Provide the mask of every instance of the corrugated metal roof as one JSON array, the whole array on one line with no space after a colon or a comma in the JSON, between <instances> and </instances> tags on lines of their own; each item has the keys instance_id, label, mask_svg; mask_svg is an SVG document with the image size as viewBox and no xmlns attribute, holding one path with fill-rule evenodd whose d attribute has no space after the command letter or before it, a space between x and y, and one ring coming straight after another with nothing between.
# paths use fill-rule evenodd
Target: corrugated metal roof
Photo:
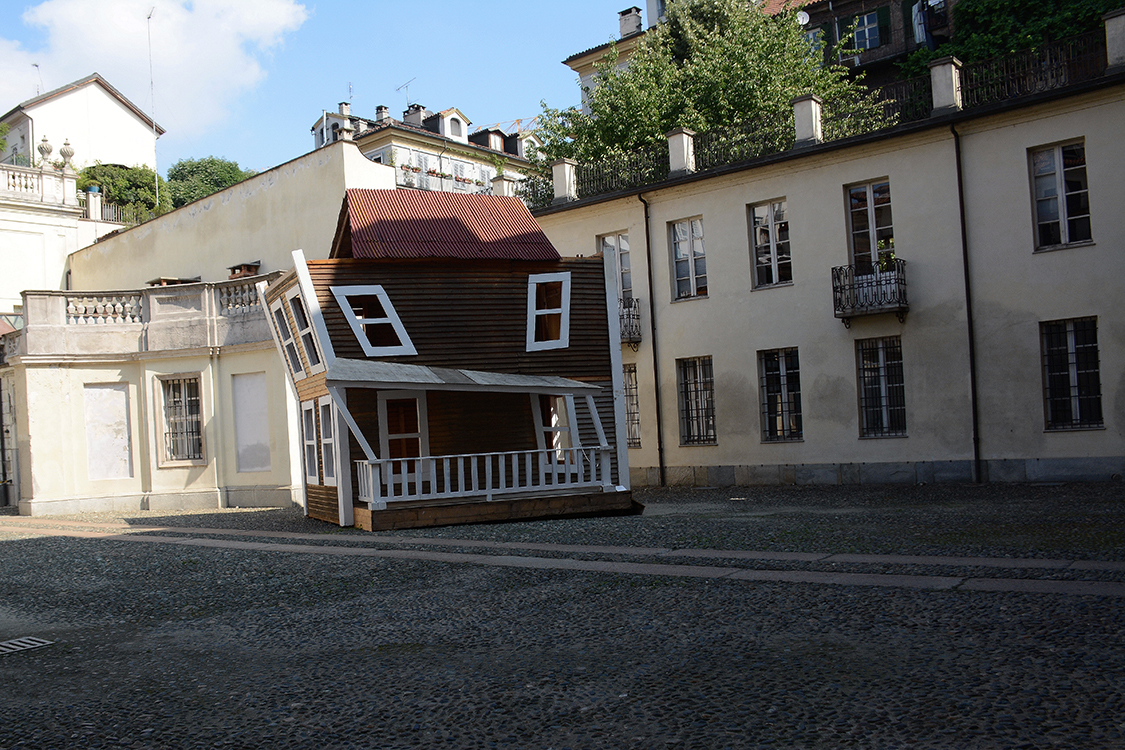
<instances>
[{"instance_id":1,"label":"corrugated metal roof","mask_svg":"<svg viewBox=\"0 0 1125 750\"><path fill-rule=\"evenodd\" d=\"M348 189L346 199L353 257L375 259L400 258L444 258L529 260L557 260L560 256L522 202L518 198L511 197L403 190L380 190Z\"/></svg>"}]
</instances>

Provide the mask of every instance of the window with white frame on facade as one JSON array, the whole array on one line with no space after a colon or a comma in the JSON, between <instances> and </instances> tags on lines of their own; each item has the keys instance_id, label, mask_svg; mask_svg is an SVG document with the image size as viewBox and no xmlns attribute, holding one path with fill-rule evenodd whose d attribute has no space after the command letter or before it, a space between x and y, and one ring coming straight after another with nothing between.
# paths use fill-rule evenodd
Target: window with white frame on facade
<instances>
[{"instance_id":1,"label":"window with white frame on facade","mask_svg":"<svg viewBox=\"0 0 1125 750\"><path fill-rule=\"evenodd\" d=\"M1097 337L1097 318L1086 318L1052 321L1040 323L1046 421L1047 430L1094 428L1103 426L1102 400L1100 389L1100 367Z\"/></svg>"},{"instance_id":2,"label":"window with white frame on facade","mask_svg":"<svg viewBox=\"0 0 1125 750\"><path fill-rule=\"evenodd\" d=\"M885 266L894 259L894 237L889 180L881 180L847 187L848 217L850 248L857 273L872 273L874 269Z\"/></svg>"},{"instance_id":3,"label":"window with white frame on facade","mask_svg":"<svg viewBox=\"0 0 1125 750\"><path fill-rule=\"evenodd\" d=\"M1030 155L1035 211L1037 249L1092 240L1091 222L1084 141L1031 150Z\"/></svg>"},{"instance_id":4,"label":"window with white frame on facade","mask_svg":"<svg viewBox=\"0 0 1125 750\"><path fill-rule=\"evenodd\" d=\"M429 453L427 408L425 393L412 391L380 391L378 404L381 448L381 456L394 460L385 466L389 474L383 481L417 481L423 464L417 459Z\"/></svg>"},{"instance_id":5,"label":"window with white frame on facade","mask_svg":"<svg viewBox=\"0 0 1125 750\"><path fill-rule=\"evenodd\" d=\"M792 278L789 227L786 200L783 198L750 207L751 240L752 244L754 269L754 287L763 287L791 282Z\"/></svg>"},{"instance_id":6,"label":"window with white frame on facade","mask_svg":"<svg viewBox=\"0 0 1125 750\"><path fill-rule=\"evenodd\" d=\"M203 440L200 380L199 376L160 377L163 418L163 462L196 462L203 460Z\"/></svg>"},{"instance_id":7,"label":"window with white frame on facade","mask_svg":"<svg viewBox=\"0 0 1125 750\"><path fill-rule=\"evenodd\" d=\"M598 237L598 250L605 255L613 254L616 259L618 292L620 299L624 300L633 298L629 241L627 233L616 233Z\"/></svg>"},{"instance_id":8,"label":"window with white frame on facade","mask_svg":"<svg viewBox=\"0 0 1125 750\"><path fill-rule=\"evenodd\" d=\"M526 351L534 351L567 348L569 344L570 300L571 276L569 272L562 273L534 274L529 276L528 285Z\"/></svg>"},{"instance_id":9,"label":"window with white frame on facade","mask_svg":"<svg viewBox=\"0 0 1125 750\"><path fill-rule=\"evenodd\" d=\"M305 352L305 358L308 363L309 374L315 373L323 369L323 365L316 338L312 330L311 320L298 288L294 287L286 296L288 300L295 329L295 337L299 339Z\"/></svg>"},{"instance_id":10,"label":"window with white frame on facade","mask_svg":"<svg viewBox=\"0 0 1125 750\"><path fill-rule=\"evenodd\" d=\"M703 222L701 217L671 223L670 227L675 283L674 293L676 299L683 299L706 296L708 288L707 279Z\"/></svg>"},{"instance_id":11,"label":"window with white frame on facade","mask_svg":"<svg viewBox=\"0 0 1125 750\"><path fill-rule=\"evenodd\" d=\"M327 486L337 486L337 473L336 469L337 451L337 424L331 396L325 396L318 399L321 458L323 473L323 484Z\"/></svg>"},{"instance_id":12,"label":"window with white frame on facade","mask_svg":"<svg viewBox=\"0 0 1125 750\"><path fill-rule=\"evenodd\" d=\"M715 419L714 382L712 357L677 359L677 369L680 427L680 440L682 445L700 445L715 444L717 440Z\"/></svg>"},{"instance_id":13,"label":"window with white frame on facade","mask_svg":"<svg viewBox=\"0 0 1125 750\"><path fill-rule=\"evenodd\" d=\"M275 330L286 356L287 363L295 379L306 377L301 359L297 350L295 341L281 300L276 300L271 306Z\"/></svg>"},{"instance_id":14,"label":"window with white frame on facade","mask_svg":"<svg viewBox=\"0 0 1125 750\"><path fill-rule=\"evenodd\" d=\"M572 426L575 422L575 415L572 397L553 395L538 395L538 411L539 421L542 432L542 448L554 452L554 459L561 464L566 460L566 452L575 446L576 442Z\"/></svg>"},{"instance_id":15,"label":"window with white frame on facade","mask_svg":"<svg viewBox=\"0 0 1125 750\"><path fill-rule=\"evenodd\" d=\"M304 452L304 463L305 479L308 484L318 485L320 482L318 452L317 415L316 403L311 401L301 403L302 423L302 437Z\"/></svg>"},{"instance_id":16,"label":"window with white frame on facade","mask_svg":"<svg viewBox=\"0 0 1125 750\"><path fill-rule=\"evenodd\" d=\"M889 437L906 435L905 387L900 336L858 340L856 344L860 415L861 419L860 431L861 437Z\"/></svg>"},{"instance_id":17,"label":"window with white frame on facade","mask_svg":"<svg viewBox=\"0 0 1125 750\"><path fill-rule=\"evenodd\" d=\"M879 29L878 15L874 12L860 15L855 19L856 25L854 40L854 48L861 50L866 50L878 47L881 43Z\"/></svg>"},{"instance_id":18,"label":"window with white frame on facade","mask_svg":"<svg viewBox=\"0 0 1125 750\"><path fill-rule=\"evenodd\" d=\"M371 356L411 355L418 353L384 289L380 284L343 287L332 286L330 290L366 355Z\"/></svg>"},{"instance_id":19,"label":"window with white frame on facade","mask_svg":"<svg viewBox=\"0 0 1125 750\"><path fill-rule=\"evenodd\" d=\"M627 448L641 448L640 420L639 393L636 364L626 362L623 366L623 379L626 425Z\"/></svg>"},{"instance_id":20,"label":"window with white frame on facade","mask_svg":"<svg viewBox=\"0 0 1125 750\"><path fill-rule=\"evenodd\" d=\"M758 351L760 400L762 427L762 441L769 442L799 440L803 439L800 376L798 352L797 348Z\"/></svg>"}]
</instances>

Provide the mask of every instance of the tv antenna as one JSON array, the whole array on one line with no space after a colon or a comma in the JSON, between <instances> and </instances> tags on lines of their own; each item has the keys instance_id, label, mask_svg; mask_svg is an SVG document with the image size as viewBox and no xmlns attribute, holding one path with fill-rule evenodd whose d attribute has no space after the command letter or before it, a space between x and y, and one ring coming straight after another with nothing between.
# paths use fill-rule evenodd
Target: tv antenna
<instances>
[{"instance_id":1,"label":"tv antenna","mask_svg":"<svg viewBox=\"0 0 1125 750\"><path fill-rule=\"evenodd\" d=\"M405 83L395 89L396 92L401 91L405 89L406 103L408 108L410 104L409 91L409 86L416 78L415 76Z\"/></svg>"},{"instance_id":2,"label":"tv antenna","mask_svg":"<svg viewBox=\"0 0 1125 750\"><path fill-rule=\"evenodd\" d=\"M154 160L153 169L155 177L154 182L155 186L156 206L154 210L159 210L159 175L157 170L156 143L158 136L156 131L155 110L154 83L151 40L151 22L155 9L154 5L148 14L147 19L148 52L150 72L150 116L152 123L152 129L154 144Z\"/></svg>"},{"instance_id":3,"label":"tv antenna","mask_svg":"<svg viewBox=\"0 0 1125 750\"><path fill-rule=\"evenodd\" d=\"M35 68L38 74L38 81L36 93L37 96L40 95L43 86L42 82L42 78L40 66L38 63L32 63L31 65Z\"/></svg>"}]
</instances>

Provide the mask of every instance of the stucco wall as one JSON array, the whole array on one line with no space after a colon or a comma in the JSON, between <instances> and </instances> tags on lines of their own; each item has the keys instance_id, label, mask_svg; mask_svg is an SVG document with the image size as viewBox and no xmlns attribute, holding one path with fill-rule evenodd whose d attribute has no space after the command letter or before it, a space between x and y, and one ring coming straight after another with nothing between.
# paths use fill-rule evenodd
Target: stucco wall
<instances>
[{"instance_id":1,"label":"stucco wall","mask_svg":"<svg viewBox=\"0 0 1125 750\"><path fill-rule=\"evenodd\" d=\"M0 313L10 313L15 305L21 304L21 291L28 289L62 289L65 279L65 267L67 255L77 249L78 210L57 206L28 204L18 201L0 199Z\"/></svg>"}]
</instances>

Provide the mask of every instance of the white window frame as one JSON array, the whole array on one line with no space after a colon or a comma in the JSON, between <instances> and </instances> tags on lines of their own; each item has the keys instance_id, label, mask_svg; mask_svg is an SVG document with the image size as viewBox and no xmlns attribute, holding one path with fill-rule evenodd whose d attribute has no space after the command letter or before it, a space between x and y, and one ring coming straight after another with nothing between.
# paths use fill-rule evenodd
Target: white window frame
<instances>
[{"instance_id":1,"label":"white window frame","mask_svg":"<svg viewBox=\"0 0 1125 750\"><path fill-rule=\"evenodd\" d=\"M597 241L598 251L604 255L612 251L615 258L616 280L619 299L623 301L634 297L634 293L632 281L632 271L628 235L628 231L620 231L599 236ZM629 275L629 281L626 285L625 275Z\"/></svg>"},{"instance_id":2,"label":"white window frame","mask_svg":"<svg viewBox=\"0 0 1125 750\"><path fill-rule=\"evenodd\" d=\"M319 460L317 421L317 407L315 401L301 402L301 426L305 482L309 485L320 485Z\"/></svg>"},{"instance_id":3,"label":"white window frame","mask_svg":"<svg viewBox=\"0 0 1125 750\"><path fill-rule=\"evenodd\" d=\"M845 186L845 206L847 219L848 241L852 264L857 266L856 274L860 273L859 265L865 267L869 264L873 272L879 272L883 258L889 258L895 256L893 212L893 201L890 190L890 178L879 178L870 181L852 184ZM890 223L878 226L877 208L875 198L875 188L885 184L887 188L887 202L885 206ZM858 210L852 209L851 192L863 188L866 196L866 206ZM865 215L867 223L866 229L855 229L855 216L861 213ZM867 232L867 246L857 247L856 232ZM884 239L879 238L880 233L885 235Z\"/></svg>"},{"instance_id":4,"label":"white window frame","mask_svg":"<svg viewBox=\"0 0 1125 750\"><path fill-rule=\"evenodd\" d=\"M1034 232L1034 246L1037 251L1061 248L1070 245L1093 243L1092 222L1089 201L1089 178L1084 139L1076 139L1048 146L1041 146L1028 150L1028 161L1031 186L1032 212ZM1084 188L1067 192L1066 173L1076 171L1076 167L1067 168L1063 159L1063 150L1075 146L1081 146L1083 154L1082 169ZM1040 226L1050 223L1058 223L1060 240L1056 243L1041 243ZM1072 213L1068 204L1068 197L1086 194L1086 214ZM1040 220L1040 204L1054 199L1056 206L1056 216L1053 222ZM1051 153L1053 171L1037 175L1036 155ZM1071 221L1086 219L1088 237L1072 238ZM1053 192L1040 195L1041 187L1050 188ZM1039 179L1050 177L1054 179Z\"/></svg>"},{"instance_id":5,"label":"white window frame","mask_svg":"<svg viewBox=\"0 0 1125 750\"><path fill-rule=\"evenodd\" d=\"M792 284L792 249L789 234L789 224L787 200L785 196L748 206L748 219L750 228L751 264L753 287L759 289ZM778 246L778 226L785 224L786 239L779 242L786 246L788 259L784 264L788 266L788 279L779 280L782 263L779 261ZM759 249L768 249L770 274L773 281L760 282L758 270L767 267L758 263ZM765 222L761 225L757 224L758 212L764 209ZM759 232L760 227L765 230L765 241L760 243ZM779 207L783 218L779 221L776 217Z\"/></svg>"},{"instance_id":6,"label":"white window frame","mask_svg":"<svg viewBox=\"0 0 1125 750\"><path fill-rule=\"evenodd\" d=\"M284 297L289 308L294 329L294 339L300 341L300 348L305 351L306 373L311 376L325 370L324 354L318 343L311 314L308 307L305 303L299 284L295 284L285 292ZM300 328L297 316L297 308L297 304L307 324L306 328ZM315 354L318 360L317 364L312 364L312 359L309 355L310 350Z\"/></svg>"},{"instance_id":7,"label":"white window frame","mask_svg":"<svg viewBox=\"0 0 1125 750\"><path fill-rule=\"evenodd\" d=\"M294 380L301 380L307 376L292 330L287 311L287 305L284 299L280 297L270 304L271 318L270 322L276 333L282 348L287 367L293 376Z\"/></svg>"},{"instance_id":8,"label":"white window frame","mask_svg":"<svg viewBox=\"0 0 1125 750\"><path fill-rule=\"evenodd\" d=\"M154 394L157 401L155 411L158 421L158 429L159 441L157 449L158 460L157 465L161 468L170 468L184 466L200 466L208 464L204 425L204 394L202 372L162 374L155 376L156 386ZM169 445L170 433L167 397L165 387L167 383L177 381L185 382L194 380L198 391L198 412L194 416L197 422L199 446L199 456L186 458L169 455Z\"/></svg>"},{"instance_id":9,"label":"white window frame","mask_svg":"<svg viewBox=\"0 0 1125 750\"><path fill-rule=\"evenodd\" d=\"M422 458L429 456L428 412L425 391L397 390L392 391L382 390L378 392L378 415L380 442L380 455L387 461L416 461L415 470L406 476L406 482L426 481L427 476L419 476L423 462ZM414 399L416 403L419 431L415 433L398 433L390 434L387 413L387 400ZM419 438L419 458L410 458L392 459L389 455L389 444L392 437L396 438L415 437ZM381 481L386 482L388 477L384 476Z\"/></svg>"},{"instance_id":10,"label":"white window frame","mask_svg":"<svg viewBox=\"0 0 1125 750\"><path fill-rule=\"evenodd\" d=\"M331 395L321 396L317 401L320 428L319 443L324 486L337 487L341 466L339 448L339 421L336 414L336 410Z\"/></svg>"},{"instance_id":11,"label":"white window frame","mask_svg":"<svg viewBox=\"0 0 1125 750\"><path fill-rule=\"evenodd\" d=\"M868 13L860 13L854 18L855 28L853 37L855 50L864 51L878 48L886 43L881 38L877 11L872 11ZM872 28L874 32L874 44L869 32ZM859 36L862 30L863 36Z\"/></svg>"},{"instance_id":12,"label":"white window frame","mask_svg":"<svg viewBox=\"0 0 1125 750\"><path fill-rule=\"evenodd\" d=\"M569 335L571 288L571 272L560 272L558 273L532 274L528 276L526 348L527 352L569 348ZM561 308L548 308L540 310L536 308L536 292L538 284L555 283L562 282ZM561 314L559 338L541 341L535 341L536 323L539 316Z\"/></svg>"},{"instance_id":13,"label":"white window frame","mask_svg":"<svg viewBox=\"0 0 1125 750\"><path fill-rule=\"evenodd\" d=\"M372 357L387 356L412 356L418 353L382 285L359 285L357 286L332 286L330 290L365 354ZM386 316L382 318L358 318L347 299L352 296L374 296L378 298ZM371 344L363 327L367 324L377 325L390 324L398 337L400 345L391 347L377 347Z\"/></svg>"},{"instance_id":14,"label":"white window frame","mask_svg":"<svg viewBox=\"0 0 1125 750\"><path fill-rule=\"evenodd\" d=\"M554 450L556 464L563 464L565 460L565 451L582 446L577 426L577 420L574 396L569 394L531 394L538 448L542 451ZM544 424L541 403L543 397L550 399L550 412L559 416L553 417L551 424ZM561 399L564 409L557 409Z\"/></svg>"},{"instance_id":15,"label":"white window frame","mask_svg":"<svg viewBox=\"0 0 1125 750\"><path fill-rule=\"evenodd\" d=\"M860 438L894 438L907 436L905 373L901 337L897 336L856 340L857 384L859 403ZM866 364L862 355L866 352L877 354L874 362ZM895 397L895 390L901 390L901 399ZM897 355L897 359L893 359L892 353Z\"/></svg>"},{"instance_id":16,"label":"white window frame","mask_svg":"<svg viewBox=\"0 0 1125 750\"><path fill-rule=\"evenodd\" d=\"M673 301L707 297L708 293L705 246L705 233L702 215L668 223L668 232L672 273L672 287ZM677 266L679 262L687 262L687 275L681 276ZM680 294L680 281L686 281L690 288L688 292ZM681 239L677 238L677 229L684 227L685 237ZM703 272L699 273L697 267L697 258L703 261ZM694 232L698 225L698 237ZM702 277L703 284L698 283Z\"/></svg>"},{"instance_id":17,"label":"white window frame","mask_svg":"<svg viewBox=\"0 0 1125 750\"><path fill-rule=\"evenodd\" d=\"M681 446L717 445L717 412L715 398L713 358L710 356L676 359L677 369L677 389Z\"/></svg>"}]
</instances>

